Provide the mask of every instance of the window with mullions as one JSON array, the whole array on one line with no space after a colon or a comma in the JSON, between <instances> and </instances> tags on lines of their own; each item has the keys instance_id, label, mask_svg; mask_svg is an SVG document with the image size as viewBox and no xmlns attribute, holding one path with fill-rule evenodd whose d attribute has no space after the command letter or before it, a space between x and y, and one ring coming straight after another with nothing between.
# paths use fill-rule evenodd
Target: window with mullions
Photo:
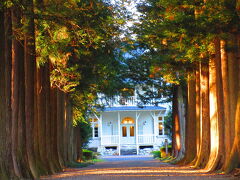
<instances>
[{"instance_id":1,"label":"window with mullions","mask_svg":"<svg viewBox=\"0 0 240 180\"><path fill-rule=\"evenodd\" d=\"M94 128L94 137L98 137L99 136L98 131L98 125L95 125Z\"/></svg>"},{"instance_id":2,"label":"window with mullions","mask_svg":"<svg viewBox=\"0 0 240 180\"><path fill-rule=\"evenodd\" d=\"M159 135L163 135L163 122L159 122L158 125L159 123Z\"/></svg>"},{"instance_id":3,"label":"window with mullions","mask_svg":"<svg viewBox=\"0 0 240 180\"><path fill-rule=\"evenodd\" d=\"M98 120L96 118L92 118L91 120L92 128L92 137L94 138L95 137L99 137L98 123Z\"/></svg>"},{"instance_id":4,"label":"window with mullions","mask_svg":"<svg viewBox=\"0 0 240 180\"><path fill-rule=\"evenodd\" d=\"M164 135L164 130L163 117L158 117L158 135Z\"/></svg>"}]
</instances>

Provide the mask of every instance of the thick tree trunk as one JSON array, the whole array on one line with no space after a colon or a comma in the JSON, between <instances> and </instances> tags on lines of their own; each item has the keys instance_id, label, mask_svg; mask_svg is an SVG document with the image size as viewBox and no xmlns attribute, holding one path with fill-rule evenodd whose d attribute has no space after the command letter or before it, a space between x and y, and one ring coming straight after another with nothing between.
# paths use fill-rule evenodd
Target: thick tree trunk
<instances>
[{"instance_id":1,"label":"thick tree trunk","mask_svg":"<svg viewBox=\"0 0 240 180\"><path fill-rule=\"evenodd\" d=\"M7 162L9 162L8 156L6 156L6 149L8 148L6 142L7 138L6 133L7 121L6 116L7 108L5 91L6 89L6 74L5 70L7 69L7 66L5 58L5 53L7 53L5 48L5 42L4 40L6 39L5 35L4 16L4 12L2 11L0 11L0 63L1 61L0 70L0 127L2 128L0 132L0 179L6 179L11 176L10 175L9 168Z\"/></svg>"},{"instance_id":2,"label":"thick tree trunk","mask_svg":"<svg viewBox=\"0 0 240 180\"><path fill-rule=\"evenodd\" d=\"M27 17L25 15L26 25L26 31L24 39L24 51L25 58L24 56L25 78L25 104L26 126L26 142L27 154L29 166L34 177L37 178L39 177L39 173L36 164L36 159L34 155L34 140L33 136L35 132L34 131L34 119L35 121L34 112L34 106L35 86L34 88L35 82L35 71L36 67L35 52L35 48L34 27L34 22L33 18ZM32 0L25 2L28 6L28 8L29 12L33 12L33 4Z\"/></svg>"},{"instance_id":3,"label":"thick tree trunk","mask_svg":"<svg viewBox=\"0 0 240 180\"><path fill-rule=\"evenodd\" d=\"M217 102L217 79L216 74L217 76L216 61L220 60L219 59L219 57L217 60L217 54L215 54L215 58L213 57L210 58L209 65L209 101L210 107L209 105L210 111L210 152L209 159L207 164L206 169L211 170L215 169L215 165L216 166L220 156L219 155L220 142L219 135L219 124L218 107L219 109Z\"/></svg>"},{"instance_id":4,"label":"thick tree trunk","mask_svg":"<svg viewBox=\"0 0 240 180\"><path fill-rule=\"evenodd\" d=\"M45 138L44 136L46 143L46 158L48 162L49 165L48 165L50 169L48 170L52 173L54 173L56 170L54 166L54 158L53 160L54 153L51 142L52 136L51 138L52 132L52 128L51 110L50 93L51 89L50 84L50 69L48 61L44 66L44 77L43 88L45 92L45 97L44 95L45 100L44 103L45 101L44 107L45 105L45 114L46 118L45 119L46 131Z\"/></svg>"},{"instance_id":5,"label":"thick tree trunk","mask_svg":"<svg viewBox=\"0 0 240 180\"><path fill-rule=\"evenodd\" d=\"M37 68L37 72L36 81L37 87L36 91L37 101L36 103L37 107L37 120L38 126L37 124L38 132L37 137L39 145L38 143L38 145L40 158L39 160L42 164L43 168L43 172L40 174L49 174L49 170L50 168L48 164L48 161L46 157L47 152L46 147L46 123L46 105L45 98L46 92L44 86L45 86L44 83L44 67L41 66Z\"/></svg>"},{"instance_id":6,"label":"thick tree trunk","mask_svg":"<svg viewBox=\"0 0 240 180\"><path fill-rule=\"evenodd\" d=\"M73 156L73 146L74 146L73 142L74 144L73 139L73 120L72 122L73 118L72 107L69 101L68 99L67 109L68 113L68 121L67 121L69 129L68 127L68 145L67 154L68 158L67 156L68 159L67 159L69 163L72 163L74 161Z\"/></svg>"},{"instance_id":7,"label":"thick tree trunk","mask_svg":"<svg viewBox=\"0 0 240 180\"><path fill-rule=\"evenodd\" d=\"M231 34L228 39L226 45L228 46L226 47L227 51L222 52L226 52L225 56L223 60L222 59L223 63L224 70L222 75L226 75L227 78L223 79L224 101L225 99L224 105L227 106L226 109L225 114L229 116L227 117L226 115L225 120L225 147L226 151L225 156L226 154L225 164L223 169L227 169L227 164L230 160L230 155L235 135L235 118L237 102L238 86L238 78L239 72L238 65L238 61L236 61L237 57L237 51L236 51L238 46L237 41L237 36L233 34ZM227 82L224 82L225 79ZM228 87L225 86L228 85Z\"/></svg>"},{"instance_id":8,"label":"thick tree trunk","mask_svg":"<svg viewBox=\"0 0 240 180\"><path fill-rule=\"evenodd\" d=\"M201 115L200 111L201 109L200 92L200 63L198 63L196 68L196 72L195 75L196 79L195 83L196 85L195 89L196 99L196 114L195 118L196 120L196 142L195 147L196 145L196 155L194 159L191 164L195 164L198 158L199 152L200 154L200 113Z\"/></svg>"},{"instance_id":9,"label":"thick tree trunk","mask_svg":"<svg viewBox=\"0 0 240 180\"><path fill-rule=\"evenodd\" d=\"M218 156L216 160L214 165L211 170L218 170L222 168L224 164L225 158L225 146L224 137L225 131L224 126L225 128L224 117L224 107L223 98L224 100L223 91L223 82L221 74L221 44L220 39L216 39L214 43L215 43L216 55L215 54L216 72L216 77L217 95L217 103L218 111L217 109L218 117L218 125L219 143L219 147L218 152L219 150Z\"/></svg>"},{"instance_id":10,"label":"thick tree trunk","mask_svg":"<svg viewBox=\"0 0 240 180\"><path fill-rule=\"evenodd\" d=\"M238 73L237 77L232 77L235 81L235 86L237 89L236 91L238 95L236 107L234 123L235 127L235 132L233 145L230 151L230 153L229 157L226 161L225 167L224 168L226 173L228 173L232 171L236 168L239 168L240 166L240 72L240 34L236 35L237 44L236 45L237 52L236 53L236 60L234 64L235 67Z\"/></svg>"},{"instance_id":11,"label":"thick tree trunk","mask_svg":"<svg viewBox=\"0 0 240 180\"><path fill-rule=\"evenodd\" d=\"M65 163L63 159L63 134L64 118L64 95L62 91L58 90L57 91L57 145L59 161L62 168L64 167Z\"/></svg>"},{"instance_id":12,"label":"thick tree trunk","mask_svg":"<svg viewBox=\"0 0 240 180\"><path fill-rule=\"evenodd\" d=\"M186 128L186 134L185 139L186 143L186 149L184 158L181 162L181 164L187 164L191 163L194 159L196 155L196 89L195 91L196 85L196 78L195 73L190 73L189 71L188 76L188 88L187 109Z\"/></svg>"},{"instance_id":13,"label":"thick tree trunk","mask_svg":"<svg viewBox=\"0 0 240 180\"><path fill-rule=\"evenodd\" d=\"M225 171L226 173L230 173L232 171L236 168L239 168L240 164L240 89L238 95L238 100L237 105L235 119L235 137L233 145L233 149L232 147L231 152L228 160L226 164Z\"/></svg>"},{"instance_id":14,"label":"thick tree trunk","mask_svg":"<svg viewBox=\"0 0 240 180\"><path fill-rule=\"evenodd\" d=\"M58 154L58 150L57 131L57 89L53 88L51 88L50 95L50 100L51 118L51 137L51 145L53 162L55 166L55 170L58 171L60 171L62 169L60 163Z\"/></svg>"},{"instance_id":15,"label":"thick tree trunk","mask_svg":"<svg viewBox=\"0 0 240 180\"><path fill-rule=\"evenodd\" d=\"M77 161L80 162L83 160L82 144L81 140L80 136L81 138L81 134L80 127L78 124L75 128L76 132L75 136L76 134L76 147Z\"/></svg>"},{"instance_id":16,"label":"thick tree trunk","mask_svg":"<svg viewBox=\"0 0 240 180\"><path fill-rule=\"evenodd\" d=\"M5 82L3 87L5 87L4 92L4 110L4 125L2 131L2 132L4 136L6 138L1 140L4 142L4 151L2 155L4 156L4 162L3 169L5 169L5 174L4 172L3 177L5 177L5 179L11 178L15 178L16 177L13 170L13 166L11 152L11 143L12 145L11 138L11 129L12 125L11 120L11 70L12 66L11 64L12 54L11 49L12 43L11 39L12 35L11 11L9 9L5 9L4 16L4 57L3 66L5 71L2 78L4 78L4 82Z\"/></svg>"},{"instance_id":17,"label":"thick tree trunk","mask_svg":"<svg viewBox=\"0 0 240 180\"><path fill-rule=\"evenodd\" d=\"M182 86L180 86L174 85L173 90L173 139L173 156L177 158L176 159L175 162L179 162L184 156L185 150L185 104L183 94Z\"/></svg>"},{"instance_id":18,"label":"thick tree trunk","mask_svg":"<svg viewBox=\"0 0 240 180\"><path fill-rule=\"evenodd\" d=\"M180 142L180 126L178 108L178 101L177 97L178 93L178 87L175 85L174 84L173 91L173 106L172 104L173 108L173 121L172 144L172 149L173 147L172 152L174 157L177 157L181 147Z\"/></svg>"},{"instance_id":19,"label":"thick tree trunk","mask_svg":"<svg viewBox=\"0 0 240 180\"><path fill-rule=\"evenodd\" d=\"M238 71L238 67L236 64L236 53L237 41L236 35L232 34L231 34L228 41L227 40L227 44L228 52L227 50L228 66L228 77L229 87L229 98L230 104L229 102L230 108L230 114L229 112L230 118L230 130L231 128L230 135L230 146L232 147L234 139L235 131L234 133L235 127L235 114L237 102L237 94L238 94L237 90L238 86L236 82L237 82L237 78L239 73Z\"/></svg>"},{"instance_id":20,"label":"thick tree trunk","mask_svg":"<svg viewBox=\"0 0 240 180\"><path fill-rule=\"evenodd\" d=\"M201 167L201 168L205 167L206 163L208 162L210 150L210 129L209 110L209 78L208 63L205 63L201 62L200 73L200 98L201 104L200 109L201 107L200 114L200 139L199 143L200 143L199 153L197 156L198 159L197 160L195 166L197 167Z\"/></svg>"},{"instance_id":21,"label":"thick tree trunk","mask_svg":"<svg viewBox=\"0 0 240 180\"><path fill-rule=\"evenodd\" d=\"M24 72L24 58L22 57L19 61L20 66L19 67L19 108L18 113L19 111L18 118L18 149L19 159L21 166L21 168L22 176L28 178L32 178L31 172L28 165L27 153L26 146L26 131L25 104L25 86L24 81L25 83ZM21 45L23 46L23 41Z\"/></svg>"},{"instance_id":22,"label":"thick tree trunk","mask_svg":"<svg viewBox=\"0 0 240 180\"><path fill-rule=\"evenodd\" d=\"M187 91L183 84L182 86L178 86L178 104L179 127L180 145L180 150L176 159L178 162L184 158L185 151L185 147L186 129L186 118L185 120L186 114L186 110L185 106L186 102L185 101L184 92L186 92Z\"/></svg>"},{"instance_id":23,"label":"thick tree trunk","mask_svg":"<svg viewBox=\"0 0 240 180\"><path fill-rule=\"evenodd\" d=\"M12 95L11 93L12 123L11 135L12 145L12 157L14 168L15 175L19 178L24 177L31 177L31 173L29 169L28 169L26 165L27 159L26 153L25 138L25 125L24 102L24 52L23 43L21 40L17 39L18 35L13 33L14 37L12 40L12 73L11 77L12 81L11 85L11 89ZM11 11L13 28L13 32L17 32L18 29L22 27L21 20L22 17L20 9L16 7L12 7Z\"/></svg>"},{"instance_id":24,"label":"thick tree trunk","mask_svg":"<svg viewBox=\"0 0 240 180\"><path fill-rule=\"evenodd\" d=\"M228 78L229 80L228 69L228 61L226 49L226 42L225 40L221 40L220 42L221 52L221 72L223 95L224 99L223 97L224 118L224 138L225 156L225 160L229 159L230 152L231 148L231 135L230 114L230 110L229 91L229 85Z\"/></svg>"},{"instance_id":25,"label":"thick tree trunk","mask_svg":"<svg viewBox=\"0 0 240 180\"><path fill-rule=\"evenodd\" d=\"M68 112L69 114L68 107L68 96L69 95L65 94L64 99L64 119L63 134L64 135L63 140L63 158L65 163L68 162L68 148L69 142L68 144L69 138L68 140L69 136L69 125L68 123L69 119L68 114L69 116Z\"/></svg>"}]
</instances>

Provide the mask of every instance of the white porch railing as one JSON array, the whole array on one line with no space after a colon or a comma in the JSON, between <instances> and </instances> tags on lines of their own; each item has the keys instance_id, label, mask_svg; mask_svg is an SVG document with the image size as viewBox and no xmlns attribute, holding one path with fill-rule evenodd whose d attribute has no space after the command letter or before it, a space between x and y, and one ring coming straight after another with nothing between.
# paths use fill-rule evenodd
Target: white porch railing
<instances>
[{"instance_id":1,"label":"white porch railing","mask_svg":"<svg viewBox=\"0 0 240 180\"><path fill-rule=\"evenodd\" d=\"M150 134L146 135L138 135L138 143L141 144L153 144L154 142L154 135L153 134Z\"/></svg>"},{"instance_id":2,"label":"white porch railing","mask_svg":"<svg viewBox=\"0 0 240 180\"><path fill-rule=\"evenodd\" d=\"M102 136L102 145L118 145L119 143L119 139L119 135L108 135L106 136ZM150 134L146 135L138 135L138 144L154 144L154 136L153 134ZM129 143L125 142L126 141L121 141L123 142L120 142L121 146L123 144L129 144ZM131 145L133 143L135 144L136 142L135 141L130 143Z\"/></svg>"},{"instance_id":3,"label":"white porch railing","mask_svg":"<svg viewBox=\"0 0 240 180\"><path fill-rule=\"evenodd\" d=\"M117 145L119 142L119 135L110 135L106 136L102 136L102 145Z\"/></svg>"},{"instance_id":4,"label":"white porch railing","mask_svg":"<svg viewBox=\"0 0 240 180\"><path fill-rule=\"evenodd\" d=\"M136 96L122 97L124 96L115 96L111 98L106 99L106 97L102 94L98 94L98 99L96 103L99 104L111 107L120 106L137 106L140 102L141 104L141 100ZM144 105L151 105L155 104L155 103L160 101L160 98L154 98L151 100L146 104Z\"/></svg>"}]
</instances>

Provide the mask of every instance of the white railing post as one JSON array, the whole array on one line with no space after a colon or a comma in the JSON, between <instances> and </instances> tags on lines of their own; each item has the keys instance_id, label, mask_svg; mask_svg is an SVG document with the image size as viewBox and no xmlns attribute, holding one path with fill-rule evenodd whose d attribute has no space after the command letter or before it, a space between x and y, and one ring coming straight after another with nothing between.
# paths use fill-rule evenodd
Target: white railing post
<instances>
[{"instance_id":1,"label":"white railing post","mask_svg":"<svg viewBox=\"0 0 240 180\"><path fill-rule=\"evenodd\" d=\"M152 113L154 113L153 117L154 125L153 131L154 137L154 145L156 142L156 137L157 133L156 135L156 129L157 125L158 125L156 121L157 121L157 118L155 112Z\"/></svg>"},{"instance_id":2,"label":"white railing post","mask_svg":"<svg viewBox=\"0 0 240 180\"><path fill-rule=\"evenodd\" d=\"M102 132L102 114L100 114L99 122L100 130L100 146L102 149L102 135L103 137Z\"/></svg>"},{"instance_id":3,"label":"white railing post","mask_svg":"<svg viewBox=\"0 0 240 180\"><path fill-rule=\"evenodd\" d=\"M118 112L118 149L119 157L121 152L120 149L120 144L121 146L120 141L120 133L121 135L120 130L121 132L120 123L120 112Z\"/></svg>"},{"instance_id":4,"label":"white railing post","mask_svg":"<svg viewBox=\"0 0 240 180\"><path fill-rule=\"evenodd\" d=\"M136 123L135 121L136 129L136 144L137 156L139 154L139 150L138 137L138 119L139 117L136 111Z\"/></svg>"}]
</instances>

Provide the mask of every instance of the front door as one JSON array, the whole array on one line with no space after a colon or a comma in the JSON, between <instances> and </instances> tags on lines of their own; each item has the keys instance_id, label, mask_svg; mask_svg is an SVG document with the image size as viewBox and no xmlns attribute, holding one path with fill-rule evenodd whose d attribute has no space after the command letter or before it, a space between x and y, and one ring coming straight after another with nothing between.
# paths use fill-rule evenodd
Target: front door
<instances>
[{"instance_id":1,"label":"front door","mask_svg":"<svg viewBox=\"0 0 240 180\"><path fill-rule=\"evenodd\" d=\"M134 124L130 125L126 125L125 124L121 125L121 144L135 144L135 128Z\"/></svg>"}]
</instances>

